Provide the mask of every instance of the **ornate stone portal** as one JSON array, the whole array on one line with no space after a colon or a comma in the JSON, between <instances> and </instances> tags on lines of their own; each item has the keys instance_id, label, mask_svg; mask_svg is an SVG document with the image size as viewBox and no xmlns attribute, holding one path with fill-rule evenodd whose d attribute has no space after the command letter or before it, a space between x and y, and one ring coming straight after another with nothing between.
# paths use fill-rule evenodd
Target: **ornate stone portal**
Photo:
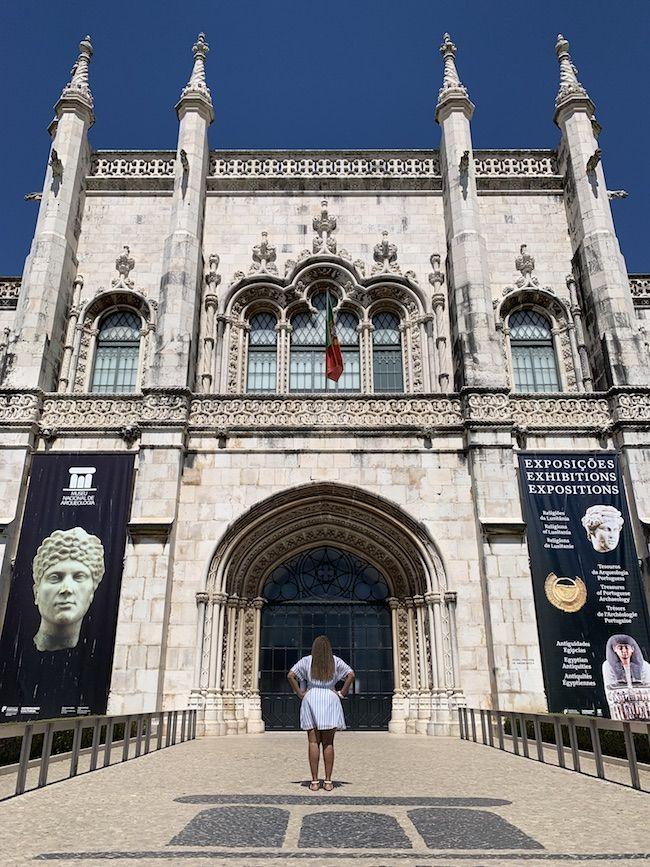
<instances>
[{"instance_id":1,"label":"ornate stone portal","mask_svg":"<svg viewBox=\"0 0 650 867\"><path fill-rule=\"evenodd\" d=\"M197 594L198 615L196 685L191 694L192 705L202 710L204 730L212 734L254 733L263 731L258 683L262 597L265 581L274 568L296 553L329 544L362 557L383 573L389 586L393 640L394 692L389 730L396 733L446 734L455 723L454 709L464 703L458 677L458 658L455 616L456 593L449 589L439 554L424 528L389 502L354 488L330 484L316 484L293 489L260 503L236 521L215 550L204 590Z\"/></svg>"}]
</instances>

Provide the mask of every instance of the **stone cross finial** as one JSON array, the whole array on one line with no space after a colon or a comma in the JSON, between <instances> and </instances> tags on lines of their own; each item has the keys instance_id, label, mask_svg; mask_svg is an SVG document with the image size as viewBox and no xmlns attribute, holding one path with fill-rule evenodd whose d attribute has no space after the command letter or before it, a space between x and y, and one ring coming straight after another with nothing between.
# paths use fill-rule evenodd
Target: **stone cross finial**
<instances>
[{"instance_id":1,"label":"stone cross finial","mask_svg":"<svg viewBox=\"0 0 650 867\"><path fill-rule=\"evenodd\" d=\"M277 267L275 264L276 256L276 248L268 243L268 233L263 230L261 242L254 246L252 255L253 263L249 270L249 274L262 273L278 274Z\"/></svg>"},{"instance_id":2,"label":"stone cross finial","mask_svg":"<svg viewBox=\"0 0 650 867\"><path fill-rule=\"evenodd\" d=\"M206 41L204 33L199 33L197 40L192 49L194 57L194 63L191 75L187 85L183 89L181 93L181 103L185 98L198 97L207 103L210 109L212 109L212 101L210 91L206 83L205 66L205 60L209 51L209 46Z\"/></svg>"},{"instance_id":3,"label":"stone cross finial","mask_svg":"<svg viewBox=\"0 0 650 867\"><path fill-rule=\"evenodd\" d=\"M372 275L387 273L401 274L401 270L397 262L397 246L388 240L388 231L382 231L382 240L374 247L373 256L376 264L372 268Z\"/></svg>"},{"instance_id":4,"label":"stone cross finial","mask_svg":"<svg viewBox=\"0 0 650 867\"><path fill-rule=\"evenodd\" d=\"M63 89L58 105L71 101L83 104L90 111L92 124L94 118L93 111L94 105L89 83L89 63L93 53L91 38L87 35L79 44L79 56L71 71L71 80Z\"/></svg>"},{"instance_id":5,"label":"stone cross finial","mask_svg":"<svg viewBox=\"0 0 650 867\"><path fill-rule=\"evenodd\" d=\"M440 50L444 62L443 79L443 83L438 95L438 107L446 99L452 96L468 98L468 94L467 90L460 80L455 62L455 58L457 49L455 45L452 41L448 33L445 32Z\"/></svg>"},{"instance_id":6,"label":"stone cross finial","mask_svg":"<svg viewBox=\"0 0 650 867\"><path fill-rule=\"evenodd\" d=\"M520 247L520 253L515 262L515 268L520 272L521 276L515 281L518 288L538 286L538 279L532 276L535 266L535 261L534 257L527 253L527 245L523 243Z\"/></svg>"},{"instance_id":7,"label":"stone cross finial","mask_svg":"<svg viewBox=\"0 0 650 867\"><path fill-rule=\"evenodd\" d=\"M337 225L336 217L329 215L327 208L328 206L327 200L321 201L321 212L319 216L314 218L312 225L316 235L313 240L313 252L316 254L322 252L328 252L334 254L337 252L337 242L333 235Z\"/></svg>"},{"instance_id":8,"label":"stone cross finial","mask_svg":"<svg viewBox=\"0 0 650 867\"><path fill-rule=\"evenodd\" d=\"M115 266L120 277L113 279L112 284L114 288L119 286L132 288L134 284L133 280L129 279L129 275L135 265L135 261L130 255L130 246L124 245L122 254L118 256L115 262Z\"/></svg>"},{"instance_id":9,"label":"stone cross finial","mask_svg":"<svg viewBox=\"0 0 650 867\"><path fill-rule=\"evenodd\" d=\"M562 34L558 34L557 40L555 49L559 64L560 70L560 80L558 93L555 102L556 108L562 103L573 97L578 97L584 99L589 100L589 96L577 77L577 70L572 62L569 50L569 42L564 38Z\"/></svg>"}]
</instances>

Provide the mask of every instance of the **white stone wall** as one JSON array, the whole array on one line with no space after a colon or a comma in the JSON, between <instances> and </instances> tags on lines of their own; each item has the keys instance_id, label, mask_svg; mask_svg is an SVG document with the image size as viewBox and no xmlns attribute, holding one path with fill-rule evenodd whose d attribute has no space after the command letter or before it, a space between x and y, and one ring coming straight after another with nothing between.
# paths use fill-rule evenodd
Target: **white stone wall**
<instances>
[{"instance_id":1,"label":"white stone wall","mask_svg":"<svg viewBox=\"0 0 650 867\"><path fill-rule=\"evenodd\" d=\"M373 264L373 247L381 241L382 231L388 231L390 241L398 247L398 262L403 272L413 270L422 286L427 285L427 276L431 269L429 258L433 252L439 252L444 260L445 248L441 193L413 194L332 194L315 191L310 193L247 195L220 195L207 193L203 249L205 261L213 252L222 257L219 270L227 287L237 269L248 273L253 246L259 243L262 230L268 232L270 244L276 247L279 274L283 276L285 260L296 258L304 248L312 251L312 219L320 214L322 200L327 199L329 214L337 218L336 236L339 251L346 248L353 260L360 258L365 262L367 277Z\"/></svg>"},{"instance_id":2,"label":"white stone wall","mask_svg":"<svg viewBox=\"0 0 650 867\"><path fill-rule=\"evenodd\" d=\"M128 245L136 264L130 276L137 288L156 301L158 297L161 272L163 243L169 229L171 197L159 195L130 195L125 193L108 195L87 194L78 249L78 271L84 278L82 301L92 297L97 291L110 288L111 282L117 275L115 260L122 253L123 245Z\"/></svg>"}]
</instances>

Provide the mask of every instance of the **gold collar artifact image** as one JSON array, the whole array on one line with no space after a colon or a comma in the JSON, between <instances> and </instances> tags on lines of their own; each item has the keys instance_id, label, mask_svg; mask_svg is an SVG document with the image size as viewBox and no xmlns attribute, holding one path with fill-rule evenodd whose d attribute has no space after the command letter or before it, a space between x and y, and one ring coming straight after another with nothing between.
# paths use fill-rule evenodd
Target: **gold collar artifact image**
<instances>
[{"instance_id":1,"label":"gold collar artifact image","mask_svg":"<svg viewBox=\"0 0 650 867\"><path fill-rule=\"evenodd\" d=\"M580 577L559 577L552 572L547 575L544 586L547 598L552 605L561 610L570 613L578 612L584 605L587 598L587 592L586 585Z\"/></svg>"}]
</instances>

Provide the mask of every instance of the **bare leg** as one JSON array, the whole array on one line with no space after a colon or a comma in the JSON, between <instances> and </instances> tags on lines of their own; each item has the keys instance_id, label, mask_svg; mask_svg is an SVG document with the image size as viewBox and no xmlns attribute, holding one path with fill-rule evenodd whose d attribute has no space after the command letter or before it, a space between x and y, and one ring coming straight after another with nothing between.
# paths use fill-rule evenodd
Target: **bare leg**
<instances>
[{"instance_id":1,"label":"bare leg","mask_svg":"<svg viewBox=\"0 0 650 867\"><path fill-rule=\"evenodd\" d=\"M318 729L311 729L307 731L308 739L308 755L312 781L318 780L318 774L320 754L320 739Z\"/></svg>"},{"instance_id":2,"label":"bare leg","mask_svg":"<svg viewBox=\"0 0 650 867\"><path fill-rule=\"evenodd\" d=\"M325 769L325 780L332 780L332 775L334 760L334 747L333 745L336 729L320 730L321 741L323 749L323 757Z\"/></svg>"}]
</instances>

